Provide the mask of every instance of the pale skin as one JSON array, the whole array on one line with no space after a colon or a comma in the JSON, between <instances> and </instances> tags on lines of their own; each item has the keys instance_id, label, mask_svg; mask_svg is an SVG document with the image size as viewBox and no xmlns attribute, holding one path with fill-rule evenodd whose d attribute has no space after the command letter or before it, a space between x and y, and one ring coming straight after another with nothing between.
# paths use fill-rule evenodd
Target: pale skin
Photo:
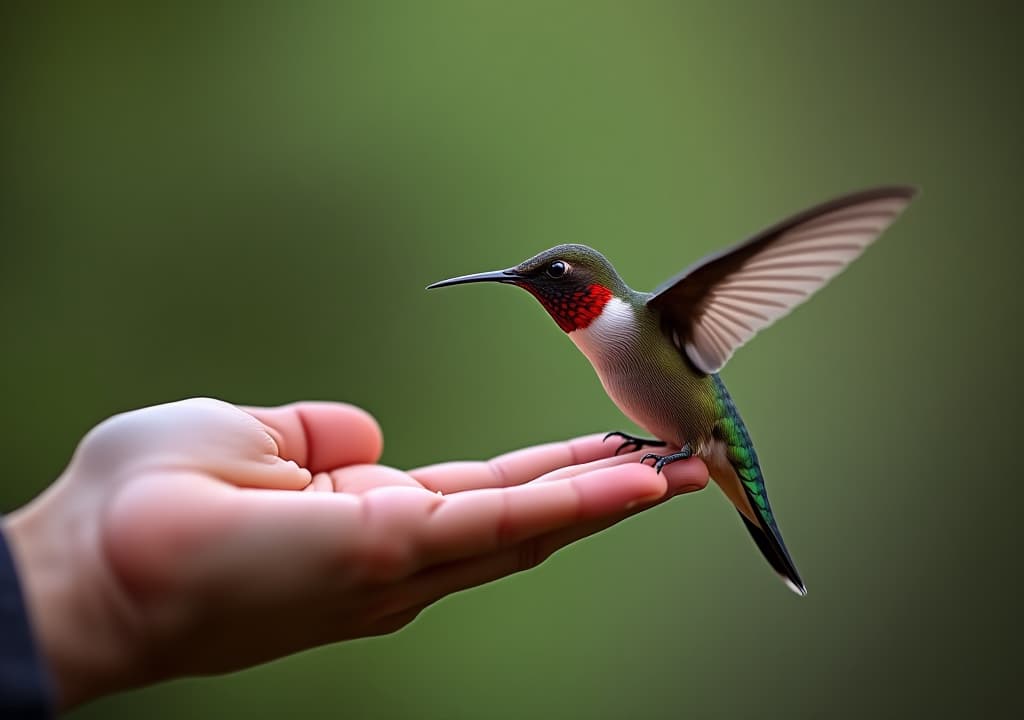
<instances>
[{"instance_id":1,"label":"pale skin","mask_svg":"<svg viewBox=\"0 0 1024 720\"><path fill-rule=\"evenodd\" d=\"M211 399L193 399L117 415L88 432L61 478L35 501L4 519L3 529L15 558L36 636L56 686L60 709L66 709L101 695L170 678L236 670L322 644L398 631L439 598L533 567L559 549L678 494L704 488L709 477L698 459L672 464L661 474L638 462L641 452L611 458L617 443L598 435L520 450L485 462L451 462L405 472L376 464L383 442L376 420L357 407L331 403L300 403L278 408L242 408Z\"/></svg>"}]
</instances>

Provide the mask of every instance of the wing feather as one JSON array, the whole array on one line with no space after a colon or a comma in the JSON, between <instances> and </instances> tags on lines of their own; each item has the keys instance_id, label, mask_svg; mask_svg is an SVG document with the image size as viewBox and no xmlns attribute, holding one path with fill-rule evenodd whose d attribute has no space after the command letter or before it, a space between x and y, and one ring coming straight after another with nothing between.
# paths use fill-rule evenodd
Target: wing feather
<instances>
[{"instance_id":1,"label":"wing feather","mask_svg":"<svg viewBox=\"0 0 1024 720\"><path fill-rule=\"evenodd\" d=\"M882 187L848 195L808 210L775 225L727 251L710 256L654 291L647 304L659 310L669 326L682 339L686 354L697 368L706 373L719 372L735 351L759 331L785 315L826 284L858 256L899 216L917 192L908 187Z\"/></svg>"}]
</instances>

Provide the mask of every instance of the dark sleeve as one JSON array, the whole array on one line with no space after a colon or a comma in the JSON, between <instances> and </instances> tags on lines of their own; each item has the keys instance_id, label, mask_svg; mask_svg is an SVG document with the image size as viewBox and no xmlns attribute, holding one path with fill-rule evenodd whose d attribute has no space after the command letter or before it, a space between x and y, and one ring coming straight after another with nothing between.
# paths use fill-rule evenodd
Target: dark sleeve
<instances>
[{"instance_id":1,"label":"dark sleeve","mask_svg":"<svg viewBox=\"0 0 1024 720\"><path fill-rule=\"evenodd\" d=\"M53 717L53 698L50 680L32 635L26 606L22 596L13 560L0 524L0 718L7 720L35 720Z\"/></svg>"}]
</instances>

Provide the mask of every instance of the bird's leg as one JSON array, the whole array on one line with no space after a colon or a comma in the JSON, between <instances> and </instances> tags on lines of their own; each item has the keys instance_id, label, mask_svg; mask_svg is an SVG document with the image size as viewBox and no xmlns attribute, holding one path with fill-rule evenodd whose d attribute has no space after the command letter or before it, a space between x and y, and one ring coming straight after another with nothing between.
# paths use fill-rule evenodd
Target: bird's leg
<instances>
[{"instance_id":1,"label":"bird's leg","mask_svg":"<svg viewBox=\"0 0 1024 720\"><path fill-rule=\"evenodd\" d=\"M629 452L647 447L662 447L666 446L666 442L654 439L639 438L620 431L614 431L608 433L602 441L606 441L610 438L615 436L623 438L624 442L619 446L615 452L616 456L625 449L629 447Z\"/></svg>"},{"instance_id":2,"label":"bird's leg","mask_svg":"<svg viewBox=\"0 0 1024 720\"><path fill-rule=\"evenodd\" d=\"M684 460L692 457L693 453L692 446L687 441L678 452L666 455L659 455L652 453L645 454L641 460L642 463L649 459L655 459L653 466L658 473L667 465L680 460Z\"/></svg>"}]
</instances>

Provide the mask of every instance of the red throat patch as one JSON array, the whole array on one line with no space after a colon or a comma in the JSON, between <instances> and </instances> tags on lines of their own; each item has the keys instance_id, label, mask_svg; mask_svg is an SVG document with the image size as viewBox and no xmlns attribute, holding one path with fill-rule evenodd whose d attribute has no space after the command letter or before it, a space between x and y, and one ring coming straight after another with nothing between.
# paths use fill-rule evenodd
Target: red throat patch
<instances>
[{"instance_id":1,"label":"red throat patch","mask_svg":"<svg viewBox=\"0 0 1024 720\"><path fill-rule=\"evenodd\" d=\"M600 316L605 306L613 298L613 293L607 288L598 284L592 284L582 289L567 289L563 294L546 289L542 290L524 284L524 288L531 292L545 308L563 331L567 333L587 327Z\"/></svg>"}]
</instances>

